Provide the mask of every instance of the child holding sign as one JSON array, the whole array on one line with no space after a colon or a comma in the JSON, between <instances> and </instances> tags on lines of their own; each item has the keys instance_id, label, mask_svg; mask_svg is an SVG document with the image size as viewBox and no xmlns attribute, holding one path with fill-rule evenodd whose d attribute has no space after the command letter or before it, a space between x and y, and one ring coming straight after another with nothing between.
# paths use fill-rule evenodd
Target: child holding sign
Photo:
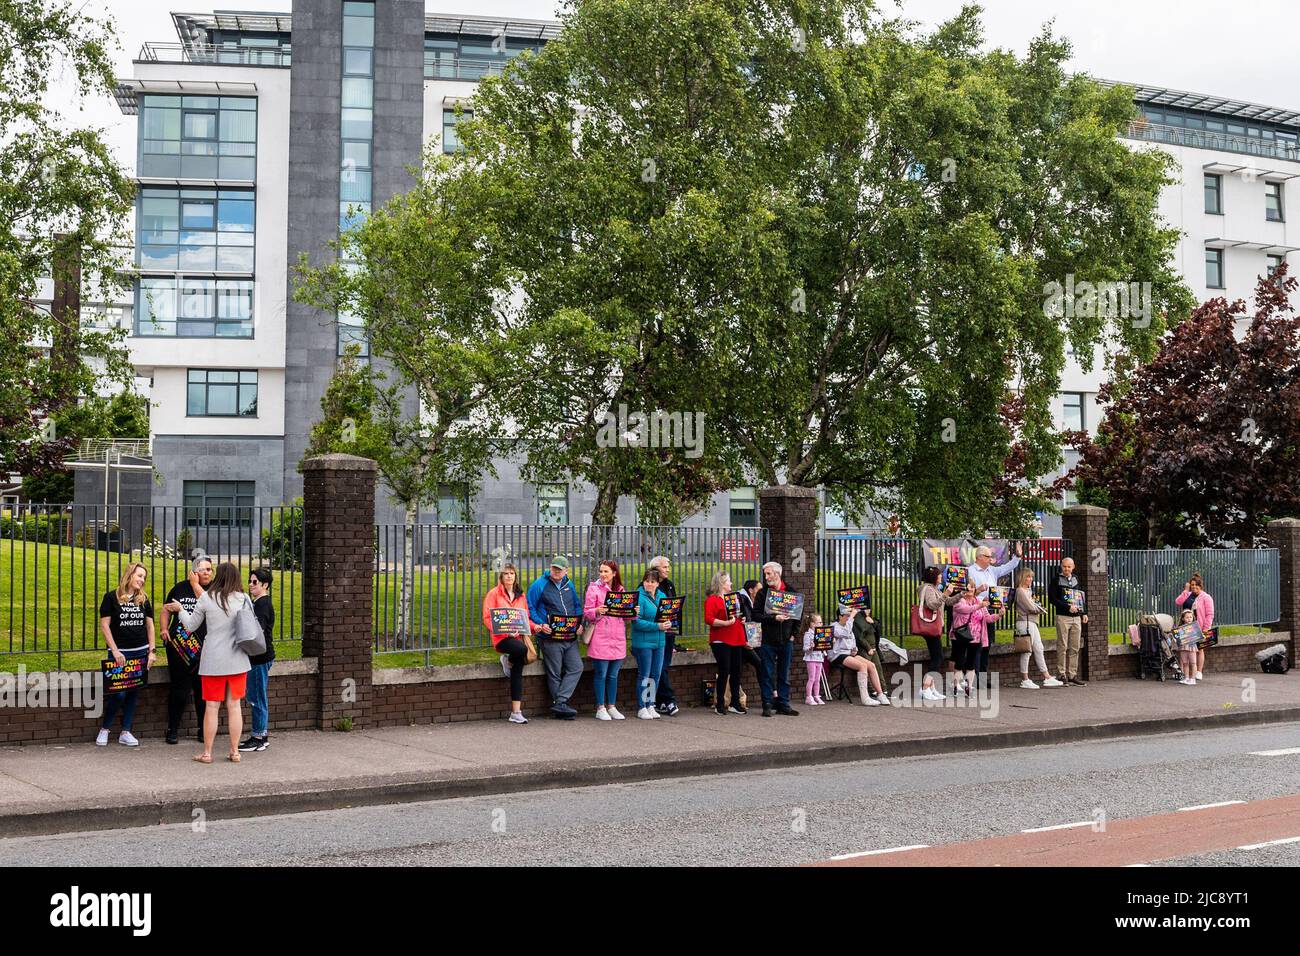
<instances>
[{"instance_id":1,"label":"child holding sign","mask_svg":"<svg viewBox=\"0 0 1300 956\"><path fill-rule=\"evenodd\" d=\"M820 615L815 613L810 616L810 625L803 638L804 659L808 675L806 687L805 703L809 705L821 705L825 703L820 694L826 652L831 646L833 639L829 628L825 628Z\"/></svg>"},{"instance_id":2,"label":"child holding sign","mask_svg":"<svg viewBox=\"0 0 1300 956\"><path fill-rule=\"evenodd\" d=\"M134 660L146 658L146 669L156 661L155 636L152 605L144 589L148 571L142 563L134 562L125 569L116 590L105 593L100 606L100 627L114 668L106 669L106 689L111 671L125 668L128 656ZM120 709L122 716L122 727L118 743L131 747L138 746L139 740L130 732L139 694L139 685L107 694L101 726L95 742L99 746L107 746L113 720Z\"/></svg>"}]
</instances>

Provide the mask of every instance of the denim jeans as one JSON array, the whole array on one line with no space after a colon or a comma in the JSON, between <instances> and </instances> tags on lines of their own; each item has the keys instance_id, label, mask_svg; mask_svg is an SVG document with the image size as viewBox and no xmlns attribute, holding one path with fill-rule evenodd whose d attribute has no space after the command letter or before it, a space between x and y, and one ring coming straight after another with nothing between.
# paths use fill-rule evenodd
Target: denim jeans
<instances>
[{"instance_id":1,"label":"denim jeans","mask_svg":"<svg viewBox=\"0 0 1300 956\"><path fill-rule=\"evenodd\" d=\"M612 705L616 704L618 677L623 660L610 660L592 659L593 675L593 687L596 706Z\"/></svg>"},{"instance_id":2,"label":"denim jeans","mask_svg":"<svg viewBox=\"0 0 1300 956\"><path fill-rule=\"evenodd\" d=\"M266 737L268 726L268 703L267 690L269 674L273 661L265 664L252 665L248 673L246 694L251 712L251 735L257 737Z\"/></svg>"},{"instance_id":3,"label":"denim jeans","mask_svg":"<svg viewBox=\"0 0 1300 956\"><path fill-rule=\"evenodd\" d=\"M638 708L654 706L658 684L663 665L664 651L663 647L653 648L635 648L631 649L637 663L637 680Z\"/></svg>"},{"instance_id":4,"label":"denim jeans","mask_svg":"<svg viewBox=\"0 0 1300 956\"><path fill-rule=\"evenodd\" d=\"M110 730L113 720L120 709L122 715L122 731L130 732L139 694L139 688L106 695L103 718L101 728Z\"/></svg>"},{"instance_id":5,"label":"denim jeans","mask_svg":"<svg viewBox=\"0 0 1300 956\"><path fill-rule=\"evenodd\" d=\"M760 682L762 698L765 705L788 707L790 689L789 678L792 656L793 642L788 640L777 644L763 643L759 653L764 666L760 672Z\"/></svg>"}]
</instances>

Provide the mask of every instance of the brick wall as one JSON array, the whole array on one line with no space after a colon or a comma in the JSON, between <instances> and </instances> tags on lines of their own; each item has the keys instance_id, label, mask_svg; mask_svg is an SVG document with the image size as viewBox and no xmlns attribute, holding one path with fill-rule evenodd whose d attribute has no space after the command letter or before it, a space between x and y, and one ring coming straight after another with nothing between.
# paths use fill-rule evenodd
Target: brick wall
<instances>
[{"instance_id":1,"label":"brick wall","mask_svg":"<svg viewBox=\"0 0 1300 956\"><path fill-rule=\"evenodd\" d=\"M86 717L83 708L43 707L6 707L0 711L0 745L73 743L93 741L100 725L99 718ZM268 704L271 732L315 728L318 707L316 667L314 661L276 661L268 685ZM132 730L141 739L163 739L166 728L167 700L169 688L168 668L164 666L150 670L148 685L141 690ZM181 726L182 742L192 739L196 730L195 717L191 705L183 715ZM243 706L245 734L252 723L246 700ZM224 707L218 733L227 734ZM121 718L114 720L112 740L115 744ZM28 673L24 678L30 687L37 676ZM6 680L16 681L16 674Z\"/></svg>"},{"instance_id":2,"label":"brick wall","mask_svg":"<svg viewBox=\"0 0 1300 956\"><path fill-rule=\"evenodd\" d=\"M1065 509L1062 518L1062 536L1072 542L1075 573L1086 596L1089 621L1082 625L1081 670L1085 680L1104 680L1110 677L1108 610L1108 577L1106 555L1108 513L1106 509L1087 505L1077 505Z\"/></svg>"}]
</instances>

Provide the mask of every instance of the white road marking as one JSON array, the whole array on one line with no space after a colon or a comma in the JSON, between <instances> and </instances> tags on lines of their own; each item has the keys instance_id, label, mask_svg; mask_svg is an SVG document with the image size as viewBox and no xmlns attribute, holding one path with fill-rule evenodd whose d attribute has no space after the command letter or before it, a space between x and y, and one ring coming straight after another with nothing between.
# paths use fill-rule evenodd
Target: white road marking
<instances>
[{"instance_id":1,"label":"white road marking","mask_svg":"<svg viewBox=\"0 0 1300 956\"><path fill-rule=\"evenodd\" d=\"M1177 812L1184 812L1215 808L1233 805L1240 805L1245 803L1245 801L1239 800L1228 800L1228 801L1178 808Z\"/></svg>"},{"instance_id":2,"label":"white road marking","mask_svg":"<svg viewBox=\"0 0 1300 956\"><path fill-rule=\"evenodd\" d=\"M1251 752L1247 755L1258 756L1280 756L1300 754L1300 747L1291 748Z\"/></svg>"},{"instance_id":3,"label":"white road marking","mask_svg":"<svg viewBox=\"0 0 1300 956\"><path fill-rule=\"evenodd\" d=\"M846 854L834 856L830 858L833 861L837 861L868 856L877 855L914 850L918 849L929 848L929 845L913 845L866 851Z\"/></svg>"},{"instance_id":4,"label":"white road marking","mask_svg":"<svg viewBox=\"0 0 1300 956\"><path fill-rule=\"evenodd\" d=\"M1237 847L1238 850L1253 850L1273 846L1300 843L1300 836L1279 839L1256 844L1245 845Z\"/></svg>"},{"instance_id":5,"label":"white road marking","mask_svg":"<svg viewBox=\"0 0 1300 956\"><path fill-rule=\"evenodd\" d=\"M1094 825L1094 820L1089 820L1077 822L1022 830L1021 833L1033 833L1084 827L1090 827Z\"/></svg>"}]
</instances>

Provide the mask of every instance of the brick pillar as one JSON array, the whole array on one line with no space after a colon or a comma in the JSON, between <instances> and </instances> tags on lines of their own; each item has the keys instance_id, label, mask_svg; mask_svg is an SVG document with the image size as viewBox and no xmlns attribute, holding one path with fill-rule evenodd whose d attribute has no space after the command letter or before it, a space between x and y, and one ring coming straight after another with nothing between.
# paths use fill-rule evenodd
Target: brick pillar
<instances>
[{"instance_id":1,"label":"brick pillar","mask_svg":"<svg viewBox=\"0 0 1300 956\"><path fill-rule=\"evenodd\" d=\"M1089 505L1074 505L1063 511L1062 536L1072 542L1076 573L1086 597L1089 621L1082 626L1081 670L1085 680L1105 680L1110 678L1109 657L1107 526L1108 509Z\"/></svg>"},{"instance_id":2,"label":"brick pillar","mask_svg":"<svg viewBox=\"0 0 1300 956\"><path fill-rule=\"evenodd\" d=\"M302 466L304 482L305 564L303 579L303 656L318 658L319 708L317 728L334 730L341 718L352 717L353 726L364 725L371 708L373 629L374 517L377 464L369 459L337 453L305 459Z\"/></svg>"},{"instance_id":3,"label":"brick pillar","mask_svg":"<svg viewBox=\"0 0 1300 956\"><path fill-rule=\"evenodd\" d=\"M814 489L788 485L779 485L758 490L760 524L769 534L769 559L781 564L784 571L783 577L788 589L805 595L805 613L811 613L816 607L815 575L817 550L817 522L818 496Z\"/></svg>"},{"instance_id":4,"label":"brick pillar","mask_svg":"<svg viewBox=\"0 0 1300 956\"><path fill-rule=\"evenodd\" d=\"M1300 520L1293 518L1284 518L1270 521L1267 526L1269 545L1279 551L1279 582L1280 614L1276 629L1290 633L1289 647L1289 662L1295 663L1297 650L1300 646L1300 562Z\"/></svg>"}]
</instances>

